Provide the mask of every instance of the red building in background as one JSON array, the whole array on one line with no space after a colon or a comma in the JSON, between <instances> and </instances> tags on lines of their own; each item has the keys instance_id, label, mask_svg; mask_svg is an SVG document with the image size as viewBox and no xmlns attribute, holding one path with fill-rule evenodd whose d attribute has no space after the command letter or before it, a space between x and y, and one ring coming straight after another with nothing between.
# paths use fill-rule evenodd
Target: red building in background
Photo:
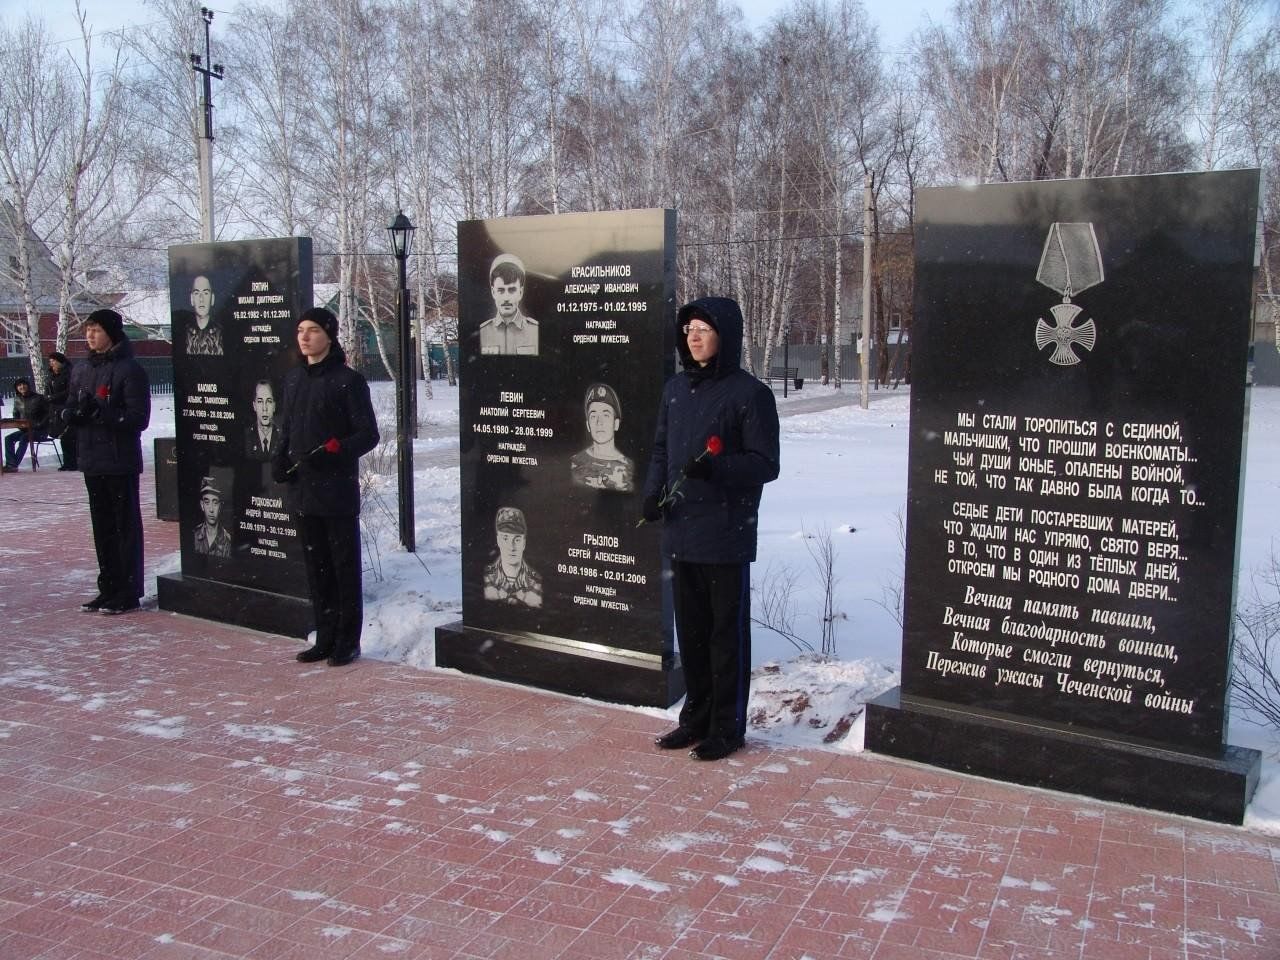
<instances>
[{"instance_id":1,"label":"red building in background","mask_svg":"<svg viewBox=\"0 0 1280 960\"><path fill-rule=\"evenodd\" d=\"M116 309L126 320L126 332L138 357L168 358L170 354L167 291L94 293L81 284L73 295L71 307L75 315L67 331L66 353L73 358L86 356L87 350L80 328L80 321L96 308L105 307ZM0 203L0 355L5 375L15 376L29 349L25 333L27 316L19 273L20 258L15 228L17 217L12 205L4 201ZM41 356L56 349L60 276L49 246L29 230L26 238L31 257L32 286L37 313Z\"/></svg>"}]
</instances>

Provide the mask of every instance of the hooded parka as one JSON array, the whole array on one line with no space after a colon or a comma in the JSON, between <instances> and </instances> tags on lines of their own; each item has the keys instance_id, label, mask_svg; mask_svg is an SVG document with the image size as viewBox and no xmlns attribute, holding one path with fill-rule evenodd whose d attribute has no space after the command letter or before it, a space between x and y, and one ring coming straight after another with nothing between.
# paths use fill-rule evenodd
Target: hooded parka
<instances>
[{"instance_id":1,"label":"hooded parka","mask_svg":"<svg viewBox=\"0 0 1280 960\"><path fill-rule=\"evenodd\" d=\"M743 321L737 302L727 298L707 297L685 305L676 316L676 337L683 370L665 384L644 495L662 498L667 490L676 489L675 497L665 510L661 549L670 559L701 564L749 563L756 559L758 514L763 485L779 475L779 427L775 400L769 387L741 368ZM719 349L705 368L692 359L682 327L697 313L718 331ZM680 479L686 463L706 450L709 438L718 436L724 448L718 456L709 456L711 475L708 479Z\"/></svg>"}]
</instances>

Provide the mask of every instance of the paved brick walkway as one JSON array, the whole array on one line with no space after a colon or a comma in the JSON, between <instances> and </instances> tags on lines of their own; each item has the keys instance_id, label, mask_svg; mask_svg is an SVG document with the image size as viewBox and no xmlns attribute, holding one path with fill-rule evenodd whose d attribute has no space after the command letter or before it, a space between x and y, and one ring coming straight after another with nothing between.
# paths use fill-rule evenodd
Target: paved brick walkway
<instances>
[{"instance_id":1,"label":"paved brick walkway","mask_svg":"<svg viewBox=\"0 0 1280 960\"><path fill-rule=\"evenodd\" d=\"M81 614L75 605L94 591L82 484L78 475L42 470L0 480L0 609L6 641L0 680L0 959L156 960L385 958L661 958L1083 960L1280 959L1280 842L1234 829L960 777L879 758L750 746L729 762L707 765L649 747L662 722L645 714L449 674L366 660L344 670L298 666L294 641L150 611L118 619ZM148 521L148 550L154 559L176 549L174 525Z\"/></svg>"}]
</instances>

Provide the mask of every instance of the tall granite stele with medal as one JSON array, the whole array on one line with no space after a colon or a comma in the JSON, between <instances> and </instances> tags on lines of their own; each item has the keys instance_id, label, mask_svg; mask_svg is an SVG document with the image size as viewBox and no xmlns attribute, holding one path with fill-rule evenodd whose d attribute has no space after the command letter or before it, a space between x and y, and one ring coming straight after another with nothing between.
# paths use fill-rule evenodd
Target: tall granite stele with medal
<instances>
[{"instance_id":1,"label":"tall granite stele with medal","mask_svg":"<svg viewBox=\"0 0 1280 960\"><path fill-rule=\"evenodd\" d=\"M292 238L171 246L169 272L174 371L178 518L180 525L181 572L158 576L158 602L161 609L290 636L305 636L313 626L299 536L286 488L271 479L269 458L280 446L278 416L285 373L301 361L295 338L296 318L312 304L311 238Z\"/></svg>"},{"instance_id":2,"label":"tall granite stele with medal","mask_svg":"<svg viewBox=\"0 0 1280 960\"><path fill-rule=\"evenodd\" d=\"M674 370L674 212L664 209L476 220L458 225L459 260L460 434L463 620L436 630L436 663L469 672L609 700L666 707L683 695L683 680L674 648L669 583L658 548L659 528L637 525L662 383Z\"/></svg>"},{"instance_id":3,"label":"tall granite stele with medal","mask_svg":"<svg viewBox=\"0 0 1280 960\"><path fill-rule=\"evenodd\" d=\"M1246 386L1260 177L1258 171L1225 172L1007 184L921 191L918 207L901 687L867 704L865 744L872 750L978 774L1227 822L1241 822L1259 773L1260 754L1226 744L1247 398Z\"/></svg>"}]
</instances>

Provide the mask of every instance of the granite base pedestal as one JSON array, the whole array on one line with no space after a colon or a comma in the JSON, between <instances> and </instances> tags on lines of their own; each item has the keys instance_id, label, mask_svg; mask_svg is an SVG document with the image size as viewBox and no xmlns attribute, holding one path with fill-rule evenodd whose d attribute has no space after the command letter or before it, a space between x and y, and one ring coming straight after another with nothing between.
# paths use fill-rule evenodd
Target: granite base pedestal
<instances>
[{"instance_id":1,"label":"granite base pedestal","mask_svg":"<svg viewBox=\"0 0 1280 960\"><path fill-rule=\"evenodd\" d=\"M874 752L1010 782L1080 794L1218 822L1240 824L1259 780L1260 752L1225 744L1215 755L1192 754L968 711L902 697L898 687L866 703L865 747Z\"/></svg>"},{"instance_id":2,"label":"granite base pedestal","mask_svg":"<svg viewBox=\"0 0 1280 960\"><path fill-rule=\"evenodd\" d=\"M305 638L314 627L311 603L306 600L219 581L179 574L168 574L157 577L159 609L285 636Z\"/></svg>"},{"instance_id":3,"label":"granite base pedestal","mask_svg":"<svg viewBox=\"0 0 1280 960\"><path fill-rule=\"evenodd\" d=\"M681 667L667 659L608 647L534 635L511 635L469 628L460 621L437 627L435 637L437 665L487 677L601 700L642 706L669 707L684 695L685 689Z\"/></svg>"}]
</instances>

